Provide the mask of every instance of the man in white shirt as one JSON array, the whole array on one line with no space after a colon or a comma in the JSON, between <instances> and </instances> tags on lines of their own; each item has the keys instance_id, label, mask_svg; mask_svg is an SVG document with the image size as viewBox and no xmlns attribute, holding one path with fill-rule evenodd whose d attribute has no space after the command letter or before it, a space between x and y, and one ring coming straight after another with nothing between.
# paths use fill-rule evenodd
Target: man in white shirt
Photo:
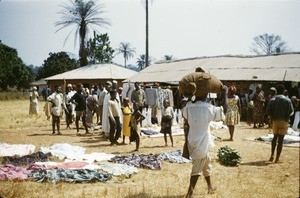
<instances>
[{"instance_id":1,"label":"man in white shirt","mask_svg":"<svg viewBox=\"0 0 300 198\"><path fill-rule=\"evenodd\" d=\"M221 120L223 108L215 106L206 102L206 96L201 97L197 97L193 102L189 101L183 109L182 112L183 116L188 123L189 127L187 139L188 141L188 149L193 165L190 179L190 183L188 191L186 197L192 197L193 191L198 179L202 171L208 186L208 193L213 193L215 189L211 183L210 177L211 171L211 167L209 153L210 141L210 129L209 125L211 121ZM226 88L224 85L223 91L226 93ZM226 100L224 100L224 107L226 107Z\"/></svg>"},{"instance_id":2,"label":"man in white shirt","mask_svg":"<svg viewBox=\"0 0 300 198\"><path fill-rule=\"evenodd\" d=\"M62 115L63 111L62 104L63 106L63 98L62 91L60 86L56 86L55 88L55 92L50 95L47 99L48 101L52 103L51 113L52 117L52 130L53 130L52 134L55 134L55 124L57 127L57 132L59 136L60 134L60 116Z\"/></svg>"}]
</instances>

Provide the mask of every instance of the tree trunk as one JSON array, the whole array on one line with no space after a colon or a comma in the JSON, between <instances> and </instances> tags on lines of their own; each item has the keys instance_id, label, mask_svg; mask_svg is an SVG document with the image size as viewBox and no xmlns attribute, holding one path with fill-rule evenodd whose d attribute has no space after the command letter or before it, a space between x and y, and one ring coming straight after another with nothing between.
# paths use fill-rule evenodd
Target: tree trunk
<instances>
[{"instance_id":1,"label":"tree trunk","mask_svg":"<svg viewBox=\"0 0 300 198\"><path fill-rule=\"evenodd\" d=\"M148 39L149 33L149 20L148 16L149 18L148 13L148 0L146 0L146 46L145 61L146 61L145 66L146 68L149 64L149 60L148 62L149 58L149 37Z\"/></svg>"},{"instance_id":2,"label":"tree trunk","mask_svg":"<svg viewBox=\"0 0 300 198\"><path fill-rule=\"evenodd\" d=\"M79 37L80 41L80 47L79 52L80 62L80 66L82 67L87 65L88 64L87 57L86 49L85 44L86 30L86 26L85 21L82 21L80 27L80 39Z\"/></svg>"}]
</instances>

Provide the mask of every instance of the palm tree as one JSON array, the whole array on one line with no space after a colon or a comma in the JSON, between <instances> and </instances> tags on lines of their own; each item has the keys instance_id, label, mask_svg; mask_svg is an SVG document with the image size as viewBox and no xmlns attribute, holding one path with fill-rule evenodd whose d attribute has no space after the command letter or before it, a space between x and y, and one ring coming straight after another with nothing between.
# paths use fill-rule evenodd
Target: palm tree
<instances>
[{"instance_id":1,"label":"palm tree","mask_svg":"<svg viewBox=\"0 0 300 198\"><path fill-rule=\"evenodd\" d=\"M137 60L138 68L138 70L141 70L146 67L146 58L145 54L143 54L139 56ZM148 59L148 63L150 66L151 62L151 58Z\"/></svg>"},{"instance_id":2,"label":"palm tree","mask_svg":"<svg viewBox=\"0 0 300 198\"><path fill-rule=\"evenodd\" d=\"M136 52L135 48L131 46L131 44L127 42L121 42L119 46L116 50L117 54L123 54L124 60L124 65L126 69L126 62L128 59L133 57Z\"/></svg>"},{"instance_id":3,"label":"palm tree","mask_svg":"<svg viewBox=\"0 0 300 198\"><path fill-rule=\"evenodd\" d=\"M54 24L60 28L56 32L67 27L72 26L76 26L72 30L68 35L65 41L65 43L73 30L76 29L75 34L75 44L78 34L79 36L79 41L80 45L79 52L80 62L80 66L84 66L88 64L87 55L86 44L86 40L90 29L95 30L92 26L98 26L103 27L111 24L107 19L100 17L100 15L104 13L103 8L103 4L99 5L96 5L95 0L83 1L85 0L70 0L69 4L65 3L60 6L64 9L59 12L62 16L60 21L59 21Z\"/></svg>"}]
</instances>

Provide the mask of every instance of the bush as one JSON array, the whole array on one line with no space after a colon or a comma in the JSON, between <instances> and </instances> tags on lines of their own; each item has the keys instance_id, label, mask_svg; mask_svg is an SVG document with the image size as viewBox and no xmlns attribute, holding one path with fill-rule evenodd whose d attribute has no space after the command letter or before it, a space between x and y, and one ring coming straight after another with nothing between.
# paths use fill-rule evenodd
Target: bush
<instances>
[{"instance_id":1,"label":"bush","mask_svg":"<svg viewBox=\"0 0 300 198\"><path fill-rule=\"evenodd\" d=\"M2 91L4 92L0 92L0 101L17 100L23 100L28 99L29 101L29 94L28 92L16 91Z\"/></svg>"},{"instance_id":2,"label":"bush","mask_svg":"<svg viewBox=\"0 0 300 198\"><path fill-rule=\"evenodd\" d=\"M218 155L219 159L223 164L231 166L235 166L241 162L241 156L236 150L231 148L227 146L223 147L221 147L218 151L217 157Z\"/></svg>"}]
</instances>

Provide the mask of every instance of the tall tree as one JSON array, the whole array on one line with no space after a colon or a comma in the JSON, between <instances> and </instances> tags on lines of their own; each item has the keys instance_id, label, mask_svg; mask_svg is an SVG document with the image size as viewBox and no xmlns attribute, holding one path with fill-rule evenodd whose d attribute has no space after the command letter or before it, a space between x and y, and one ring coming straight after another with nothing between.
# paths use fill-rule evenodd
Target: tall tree
<instances>
[{"instance_id":1,"label":"tall tree","mask_svg":"<svg viewBox=\"0 0 300 198\"><path fill-rule=\"evenodd\" d=\"M282 40L281 36L272 34L270 35L266 33L265 34L256 36L253 38L252 47L250 47L251 51L259 55L264 54L268 55L271 54L278 54L287 51L287 47L286 42Z\"/></svg>"},{"instance_id":2,"label":"tall tree","mask_svg":"<svg viewBox=\"0 0 300 198\"><path fill-rule=\"evenodd\" d=\"M75 26L76 31L75 32L75 43L79 34L79 41L80 45L79 48L80 66L84 66L88 64L87 55L86 44L86 40L90 29L96 30L92 26L98 26L102 27L105 26L110 25L110 22L106 19L99 16L104 13L103 8L103 4L99 5L96 5L95 0L83 1L85 0L70 0L70 4L61 4L63 10L59 12L62 16L60 21L56 22L55 25L59 27L58 31L67 27L71 26ZM65 41L66 41L74 28L68 35Z\"/></svg>"},{"instance_id":3,"label":"tall tree","mask_svg":"<svg viewBox=\"0 0 300 198\"><path fill-rule=\"evenodd\" d=\"M49 53L49 57L45 60L44 59L44 63L40 70L38 72L38 79L44 78L58 74L71 70L78 68L79 65L75 59L71 59L67 53L65 52L60 52L56 53Z\"/></svg>"},{"instance_id":4,"label":"tall tree","mask_svg":"<svg viewBox=\"0 0 300 198\"><path fill-rule=\"evenodd\" d=\"M110 63L112 60L114 51L110 45L109 37L107 33L99 35L96 34L96 32L94 32L94 38L89 40L87 43L87 50L88 54L89 64L104 63Z\"/></svg>"},{"instance_id":5,"label":"tall tree","mask_svg":"<svg viewBox=\"0 0 300 198\"><path fill-rule=\"evenodd\" d=\"M18 57L18 53L16 49L10 47L0 42L0 88L3 90L7 90L7 88L12 87L16 87L19 89L24 88L28 88L30 83L34 80L34 75L32 71L29 67L25 65L20 57Z\"/></svg>"},{"instance_id":6,"label":"tall tree","mask_svg":"<svg viewBox=\"0 0 300 198\"><path fill-rule=\"evenodd\" d=\"M141 70L145 68L146 66L146 58L145 54L143 54L139 56L137 60L138 68L138 70ZM150 59L152 58L149 58L148 63L151 64L151 60Z\"/></svg>"},{"instance_id":7,"label":"tall tree","mask_svg":"<svg viewBox=\"0 0 300 198\"><path fill-rule=\"evenodd\" d=\"M146 20L145 19L146 25L146 40L145 38L146 42L145 47L146 48L145 51L145 60L147 60L146 63L145 67L149 66L150 65L149 54L149 0L143 0L143 2L145 6Z\"/></svg>"},{"instance_id":8,"label":"tall tree","mask_svg":"<svg viewBox=\"0 0 300 198\"><path fill-rule=\"evenodd\" d=\"M133 57L136 52L135 48L131 46L131 44L127 42L122 42L118 45L120 46L116 49L117 53L118 54L122 54L124 58L124 65L126 69L126 64L128 59Z\"/></svg>"}]
</instances>

